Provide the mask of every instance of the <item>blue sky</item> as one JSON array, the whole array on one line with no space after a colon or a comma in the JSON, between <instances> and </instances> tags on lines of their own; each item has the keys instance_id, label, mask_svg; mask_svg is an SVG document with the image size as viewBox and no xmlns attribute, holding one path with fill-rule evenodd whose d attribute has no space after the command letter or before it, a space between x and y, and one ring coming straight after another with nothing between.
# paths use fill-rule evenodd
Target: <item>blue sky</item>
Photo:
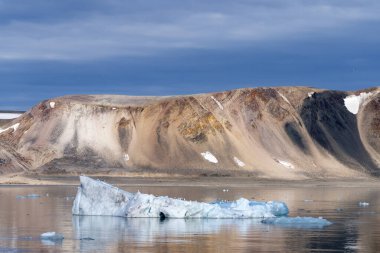
<instances>
[{"instance_id":1,"label":"blue sky","mask_svg":"<svg viewBox=\"0 0 380 253\"><path fill-rule=\"evenodd\" d=\"M300 85L343 90L353 90L379 85L380 81L380 1L374 0L226 0L159 0L155 1L133 0L68 0L62 1L40 0L0 0L0 109L27 109L43 99L70 94L94 94L163 95L198 93L225 90L244 87Z\"/></svg>"}]
</instances>

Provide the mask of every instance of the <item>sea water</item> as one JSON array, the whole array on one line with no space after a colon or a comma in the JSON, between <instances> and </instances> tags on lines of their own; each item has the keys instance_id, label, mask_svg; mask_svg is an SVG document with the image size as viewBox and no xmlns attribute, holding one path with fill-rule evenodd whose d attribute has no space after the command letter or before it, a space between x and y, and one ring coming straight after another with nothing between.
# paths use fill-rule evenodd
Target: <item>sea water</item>
<instances>
[{"instance_id":1,"label":"sea water","mask_svg":"<svg viewBox=\"0 0 380 253\"><path fill-rule=\"evenodd\" d=\"M133 218L90 216L73 216L71 212L75 195L77 191L77 186L0 186L0 252L291 252L326 251L349 252L380 252L380 187L318 187L296 187L280 185L243 187L223 185L223 187L191 186L133 186L122 186L121 188L130 192L142 192L159 196L166 196L204 202L229 201L244 198L254 201L266 201L275 200L284 201L289 209L289 217L322 217L334 223L326 227L289 226L285 220L279 224L263 223L257 219L183 219ZM41 240L40 235L51 230L64 235L64 239L57 241ZM27 196L35 193L39 198L19 198L16 196ZM370 205L359 205L364 202Z\"/></svg>"}]
</instances>

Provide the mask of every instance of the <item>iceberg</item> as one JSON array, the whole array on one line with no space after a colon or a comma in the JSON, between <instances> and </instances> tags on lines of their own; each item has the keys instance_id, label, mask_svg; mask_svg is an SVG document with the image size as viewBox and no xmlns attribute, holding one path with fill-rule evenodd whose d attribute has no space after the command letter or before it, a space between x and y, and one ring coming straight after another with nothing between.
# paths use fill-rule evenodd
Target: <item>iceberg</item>
<instances>
[{"instance_id":1,"label":"iceberg","mask_svg":"<svg viewBox=\"0 0 380 253\"><path fill-rule=\"evenodd\" d=\"M323 227L332 224L327 220L322 218L302 217L287 217L289 211L287 206L284 202L278 201L271 201L265 202L257 201L253 201L243 198L233 201L216 201L209 203L170 198L166 196L155 196L138 192L132 193L122 190L107 183L84 176L80 176L80 184L73 205L72 214L80 216L114 216L132 218L159 218L164 221L167 218L182 218L184 222L192 218L225 219L249 219L257 218L259 223L305 228Z\"/></svg>"},{"instance_id":2,"label":"iceberg","mask_svg":"<svg viewBox=\"0 0 380 253\"><path fill-rule=\"evenodd\" d=\"M171 198L164 196L155 196L138 192L134 193L127 192L104 182L84 176L80 176L80 186L73 204L72 215L91 215L148 218L216 218L267 218L287 215L289 211L287 205L283 202L277 201L259 202L241 198L235 201L222 201L209 203L193 201L187 201L180 199Z\"/></svg>"}]
</instances>

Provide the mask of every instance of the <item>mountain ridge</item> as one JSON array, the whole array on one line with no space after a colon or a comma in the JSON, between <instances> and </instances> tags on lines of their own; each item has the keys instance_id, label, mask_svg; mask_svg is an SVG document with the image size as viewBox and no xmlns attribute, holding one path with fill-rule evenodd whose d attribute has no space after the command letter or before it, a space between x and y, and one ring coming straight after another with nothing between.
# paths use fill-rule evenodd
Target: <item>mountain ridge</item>
<instances>
[{"instance_id":1,"label":"mountain ridge","mask_svg":"<svg viewBox=\"0 0 380 253\"><path fill-rule=\"evenodd\" d=\"M380 156L380 96L378 87L349 92L324 90L306 87L260 87L256 88L245 88L220 92L180 96L144 97L117 95L73 95L44 100L16 119L2 127L0 134L0 172L5 173L22 171L40 173L110 173L121 174L131 172L167 173L171 174L228 176L241 175L261 178L288 179L378 177ZM351 107L358 107L356 115L349 111Z\"/></svg>"}]
</instances>

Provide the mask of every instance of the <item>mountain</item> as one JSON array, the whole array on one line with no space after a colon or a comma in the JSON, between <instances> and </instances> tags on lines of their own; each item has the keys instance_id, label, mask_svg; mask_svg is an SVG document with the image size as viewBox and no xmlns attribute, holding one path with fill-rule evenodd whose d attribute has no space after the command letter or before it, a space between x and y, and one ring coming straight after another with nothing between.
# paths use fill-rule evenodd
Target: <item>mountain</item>
<instances>
[{"instance_id":1,"label":"mountain","mask_svg":"<svg viewBox=\"0 0 380 253\"><path fill-rule=\"evenodd\" d=\"M181 96L155 97L139 97L115 95L82 95L66 96L43 101L0 129L0 172L5 173L22 171L40 173L107 173L117 175L126 175L130 173L158 175L162 173L173 175L244 176L273 179L343 178L376 177L380 176L380 87L353 92L332 91L303 87L277 87L273 88L248 88L216 93Z\"/></svg>"}]
</instances>

